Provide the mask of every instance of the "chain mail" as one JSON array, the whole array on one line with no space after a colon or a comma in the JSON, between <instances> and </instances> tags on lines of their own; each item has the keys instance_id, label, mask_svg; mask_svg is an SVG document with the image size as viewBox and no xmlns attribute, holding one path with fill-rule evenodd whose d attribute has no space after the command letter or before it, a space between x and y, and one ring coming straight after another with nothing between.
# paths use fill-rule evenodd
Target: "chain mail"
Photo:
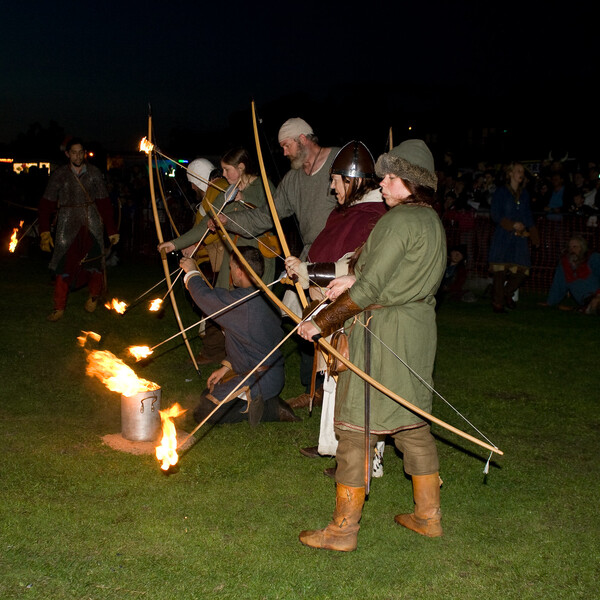
<instances>
[{"instance_id":1,"label":"chain mail","mask_svg":"<svg viewBox=\"0 0 600 600\"><path fill-rule=\"evenodd\" d=\"M101 171L92 165L86 165L86 170L80 175L79 180L68 164L56 170L52 175L45 190L44 197L53 202L57 202L57 216L54 245L54 251L49 267L54 270L65 255L81 229L87 230L95 240L99 248L103 249L103 223L95 201L96 200L108 197L108 191Z\"/></svg>"}]
</instances>

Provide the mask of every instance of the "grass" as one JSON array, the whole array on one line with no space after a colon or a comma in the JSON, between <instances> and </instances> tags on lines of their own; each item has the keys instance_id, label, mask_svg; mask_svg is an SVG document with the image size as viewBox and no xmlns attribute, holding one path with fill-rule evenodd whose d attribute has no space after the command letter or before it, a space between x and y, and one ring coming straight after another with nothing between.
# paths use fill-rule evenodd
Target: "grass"
<instances>
[{"instance_id":1,"label":"grass","mask_svg":"<svg viewBox=\"0 0 600 600\"><path fill-rule=\"evenodd\" d=\"M0 598L53 599L290 599L369 598L385 600L595 598L599 595L598 458L598 319L537 307L535 297L524 294L518 310L508 315L493 315L487 302L445 304L438 315L439 343L435 377L437 390L507 454L493 459L488 476L482 474L488 453L436 426L441 463L444 538L426 539L393 524L393 514L411 509L411 488L392 445L386 448L384 478L375 480L364 511L357 552L347 554L305 549L296 539L300 529L324 526L332 515L334 484L321 473L331 460L303 458L297 448L317 443L319 409L299 423L266 423L253 430L245 424L200 429L196 444L182 456L176 473L163 474L154 458L115 451L101 442L103 435L120 431L120 397L85 375L85 354L75 341L82 329L102 334L101 346L122 357L128 344L156 344L177 330L170 309L159 319L140 306L122 318L101 308L91 315L84 312L85 291L72 293L64 320L52 324L44 320L51 307L51 287L43 258L34 253L30 258L1 257L0 306L2 310L0 469ZM148 364L134 366L138 375L160 383L164 406L177 402L191 409L211 369L204 367L201 378L195 373L183 344L166 343ZM120 266L110 269L110 295L132 300L163 276L159 263ZM286 398L300 393L296 347L292 339L285 347L287 372ZM444 401L435 399L435 415L473 433ZM179 292L183 319L187 325L198 319ZM191 430L189 416L179 425ZM191 341L197 352L202 342Z\"/></svg>"}]
</instances>

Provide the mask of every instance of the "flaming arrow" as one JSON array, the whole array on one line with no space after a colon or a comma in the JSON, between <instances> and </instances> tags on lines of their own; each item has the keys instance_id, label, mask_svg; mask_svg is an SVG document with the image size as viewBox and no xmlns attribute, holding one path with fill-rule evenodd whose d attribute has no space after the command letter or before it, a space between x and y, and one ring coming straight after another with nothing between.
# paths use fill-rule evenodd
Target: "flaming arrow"
<instances>
[{"instance_id":1,"label":"flaming arrow","mask_svg":"<svg viewBox=\"0 0 600 600\"><path fill-rule=\"evenodd\" d=\"M370 376L340 353L328 342L320 336L317 341L320 346L344 364L354 373L382 393L414 413L473 443L499 455L503 455L502 451L495 446L490 445L430 414L406 400ZM267 296L298 325L303 321L273 293L256 273L245 259L218 218L213 208L209 207L213 215L213 219L231 246L240 262Z\"/></svg>"},{"instance_id":2,"label":"flaming arrow","mask_svg":"<svg viewBox=\"0 0 600 600\"><path fill-rule=\"evenodd\" d=\"M148 157L149 178L152 207L156 230L159 243L164 243L162 231L158 215L157 205L154 187L152 157L152 150L146 150ZM200 371L195 356L185 332L174 293L172 289L170 292L170 297L176 319L183 338L196 371L200 374ZM166 253L164 250L160 250L161 257L166 280L168 287L172 288L171 279ZM148 119L148 141L151 146L152 134L152 119L151 112L149 112Z\"/></svg>"}]
</instances>

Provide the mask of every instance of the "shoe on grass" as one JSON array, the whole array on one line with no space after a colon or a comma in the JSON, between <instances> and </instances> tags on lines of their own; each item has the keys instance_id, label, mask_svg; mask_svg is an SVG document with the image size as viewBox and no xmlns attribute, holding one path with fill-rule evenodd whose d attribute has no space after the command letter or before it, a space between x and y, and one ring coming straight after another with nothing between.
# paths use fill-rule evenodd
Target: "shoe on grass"
<instances>
[{"instance_id":1,"label":"shoe on grass","mask_svg":"<svg viewBox=\"0 0 600 600\"><path fill-rule=\"evenodd\" d=\"M92 313L96 310L98 297L89 296L84 306L84 308L88 313Z\"/></svg>"}]
</instances>

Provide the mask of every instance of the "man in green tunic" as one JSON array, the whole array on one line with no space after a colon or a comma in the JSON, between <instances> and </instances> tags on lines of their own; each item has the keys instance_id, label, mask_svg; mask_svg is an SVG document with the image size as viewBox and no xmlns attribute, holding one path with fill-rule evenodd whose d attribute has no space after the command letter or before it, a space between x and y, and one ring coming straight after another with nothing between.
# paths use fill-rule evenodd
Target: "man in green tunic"
<instances>
[{"instance_id":1,"label":"man in green tunic","mask_svg":"<svg viewBox=\"0 0 600 600\"><path fill-rule=\"evenodd\" d=\"M430 389L397 360L399 356L427 383L431 386L437 339L435 316L435 295L443 276L446 260L446 241L443 227L431 204L437 184L432 154L422 140L407 140L378 159L376 169L381 180L382 194L391 210L378 221L357 261L354 274L334 280L329 286L328 296L335 302L299 328L299 334L307 340L316 334L328 335L346 323L346 329L357 319L349 334L350 359L374 378L427 413L431 411L432 398ZM339 441L336 472L337 492L336 507L332 521L324 530L302 531L300 541L309 546L350 552L356 548L359 523L365 498L365 390L363 380L351 372L340 373L336 397L335 430ZM436 446L427 422L377 390L370 389L370 441L371 451L380 436L391 435L397 447L403 454L405 471L412 477L415 508L413 513L395 516L396 522L423 535L434 537L442 535L439 493L439 464ZM365 359L365 325L367 321L372 339L369 365Z\"/></svg>"}]
</instances>

